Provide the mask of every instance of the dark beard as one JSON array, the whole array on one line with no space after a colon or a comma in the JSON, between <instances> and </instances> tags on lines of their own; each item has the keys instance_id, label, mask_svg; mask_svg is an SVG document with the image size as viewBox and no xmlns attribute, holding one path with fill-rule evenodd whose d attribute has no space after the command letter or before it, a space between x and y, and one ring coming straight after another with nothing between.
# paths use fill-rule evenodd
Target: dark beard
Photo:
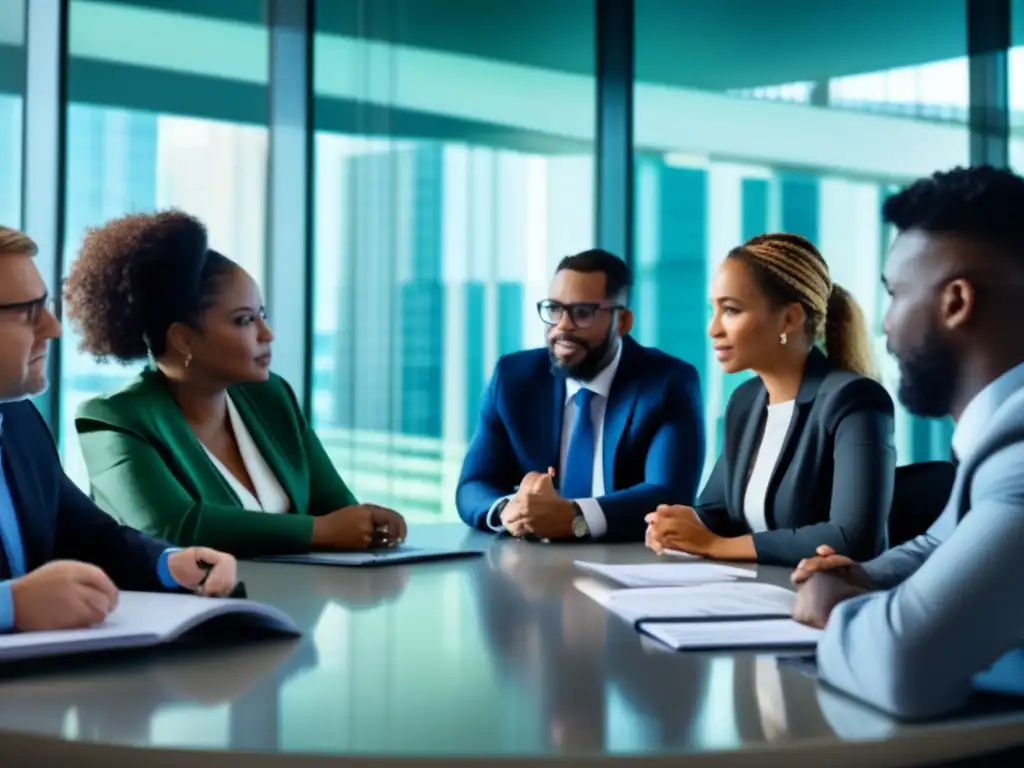
<instances>
[{"instance_id":1,"label":"dark beard","mask_svg":"<svg viewBox=\"0 0 1024 768\"><path fill-rule=\"evenodd\" d=\"M958 373L956 356L935 329L927 333L921 345L901 358L897 357L900 373L898 398L907 410L915 416L930 418L944 417L950 413L953 401Z\"/></svg>"},{"instance_id":2,"label":"dark beard","mask_svg":"<svg viewBox=\"0 0 1024 768\"><path fill-rule=\"evenodd\" d=\"M562 366L553 351L553 344L558 338L550 341L548 346L552 372L556 374L562 372L569 378L585 382L591 380L606 367L613 357L613 343L615 339L614 327L610 327L607 335L600 343L593 347L588 347L586 354L580 362L574 365ZM582 340L570 336L571 340L586 345Z\"/></svg>"}]
</instances>

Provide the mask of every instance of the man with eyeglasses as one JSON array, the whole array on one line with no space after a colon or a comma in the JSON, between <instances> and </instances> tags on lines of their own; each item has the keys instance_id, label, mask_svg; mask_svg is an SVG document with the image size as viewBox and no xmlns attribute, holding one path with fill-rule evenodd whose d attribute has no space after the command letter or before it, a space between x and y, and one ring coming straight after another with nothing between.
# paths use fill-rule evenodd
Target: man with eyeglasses
<instances>
[{"instance_id":1,"label":"man with eyeglasses","mask_svg":"<svg viewBox=\"0 0 1024 768\"><path fill-rule=\"evenodd\" d=\"M118 589L159 591L185 589L206 595L229 594L236 584L236 563L232 556L207 548L176 549L117 523L84 495L64 473L46 424L28 398L46 391L47 353L50 341L60 336L61 325L51 310L45 285L34 263L36 244L22 232L0 226L0 546L0 632L81 628L101 622L117 605Z\"/></svg>"},{"instance_id":2,"label":"man with eyeglasses","mask_svg":"<svg viewBox=\"0 0 1024 768\"><path fill-rule=\"evenodd\" d=\"M516 352L500 359L484 397L479 424L463 464L455 501L462 520L476 528L533 540L644 540L645 515L662 503L692 504L704 460L704 433L699 378L695 367L654 349L642 347L628 336L634 319L627 302L632 280L626 263L606 251L594 249L561 260L546 299L538 302L538 312L546 327L547 348Z\"/></svg>"}]
</instances>

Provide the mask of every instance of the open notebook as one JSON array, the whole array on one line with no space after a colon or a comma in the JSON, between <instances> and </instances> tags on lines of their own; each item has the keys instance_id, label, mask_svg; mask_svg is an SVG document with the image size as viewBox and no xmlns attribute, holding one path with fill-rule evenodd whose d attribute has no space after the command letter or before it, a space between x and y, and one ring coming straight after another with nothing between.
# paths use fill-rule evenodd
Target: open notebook
<instances>
[{"instance_id":1,"label":"open notebook","mask_svg":"<svg viewBox=\"0 0 1024 768\"><path fill-rule=\"evenodd\" d=\"M696 562L629 564L607 564L576 560L574 564L577 568L592 574L600 576L630 588L651 587L685 586L718 582L731 582L740 579L752 579L755 575L754 571L716 563Z\"/></svg>"},{"instance_id":2,"label":"open notebook","mask_svg":"<svg viewBox=\"0 0 1024 768\"><path fill-rule=\"evenodd\" d=\"M482 556L483 552L478 550L446 549L438 549L422 548L402 545L396 548L355 552L318 552L303 554L259 557L254 559L265 562L343 566L378 566L423 561Z\"/></svg>"},{"instance_id":3,"label":"open notebook","mask_svg":"<svg viewBox=\"0 0 1024 768\"><path fill-rule=\"evenodd\" d=\"M275 607L253 601L227 598L209 598L176 593L121 592L117 606L104 622L87 629L14 633L0 636L0 663L52 656L152 646L173 642L189 631L220 617L237 621L242 625L282 634L299 635L300 631L290 617Z\"/></svg>"}]
</instances>

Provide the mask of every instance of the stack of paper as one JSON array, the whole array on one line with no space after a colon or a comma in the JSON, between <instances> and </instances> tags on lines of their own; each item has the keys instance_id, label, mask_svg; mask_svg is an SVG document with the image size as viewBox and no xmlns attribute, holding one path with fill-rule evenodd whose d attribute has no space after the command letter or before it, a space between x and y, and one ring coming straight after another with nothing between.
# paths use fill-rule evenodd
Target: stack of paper
<instances>
[{"instance_id":1,"label":"stack of paper","mask_svg":"<svg viewBox=\"0 0 1024 768\"><path fill-rule=\"evenodd\" d=\"M795 593L783 587L753 582L753 571L718 564L704 563L609 565L577 561L576 565L582 570L625 585L627 589L610 589L587 579L577 581L577 588L631 624L640 632L675 650L814 648L822 631L804 626L791 619Z\"/></svg>"},{"instance_id":2,"label":"stack of paper","mask_svg":"<svg viewBox=\"0 0 1024 768\"><path fill-rule=\"evenodd\" d=\"M708 584L686 587L665 587L611 590L603 593L593 592L589 594L609 610L635 625L645 622L714 621L727 618L748 620L790 618L795 594L786 588L766 584L733 582Z\"/></svg>"},{"instance_id":3,"label":"stack of paper","mask_svg":"<svg viewBox=\"0 0 1024 768\"><path fill-rule=\"evenodd\" d=\"M176 593L120 592L117 606L103 622L87 629L29 632L0 635L0 662L6 662L50 656L153 646L174 641L190 630L217 618L230 617L275 633L298 635L300 631L290 617L275 607L248 600L224 598L209 598Z\"/></svg>"},{"instance_id":4,"label":"stack of paper","mask_svg":"<svg viewBox=\"0 0 1024 768\"><path fill-rule=\"evenodd\" d=\"M684 563L626 564L613 565L575 560L575 565L582 570L604 577L627 587L657 587L694 585L754 578L755 573L751 570L713 563Z\"/></svg>"},{"instance_id":5,"label":"stack of paper","mask_svg":"<svg viewBox=\"0 0 1024 768\"><path fill-rule=\"evenodd\" d=\"M817 643L822 631L799 623L791 619L770 619L772 620L749 621L645 622L639 625L640 631L676 650L703 650L793 648L813 648Z\"/></svg>"}]
</instances>

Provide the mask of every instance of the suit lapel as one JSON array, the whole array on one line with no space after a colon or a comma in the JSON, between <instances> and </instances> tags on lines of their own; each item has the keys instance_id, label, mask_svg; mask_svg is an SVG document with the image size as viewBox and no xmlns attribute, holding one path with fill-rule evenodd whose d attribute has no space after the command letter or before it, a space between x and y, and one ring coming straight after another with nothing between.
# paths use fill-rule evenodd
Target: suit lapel
<instances>
[{"instance_id":1,"label":"suit lapel","mask_svg":"<svg viewBox=\"0 0 1024 768\"><path fill-rule=\"evenodd\" d=\"M143 387L152 393L153 416L151 422L161 441L182 466L187 477L196 485L205 502L233 506L242 506L240 500L206 453L172 396L160 372L149 368L142 374Z\"/></svg>"},{"instance_id":2,"label":"suit lapel","mask_svg":"<svg viewBox=\"0 0 1024 768\"><path fill-rule=\"evenodd\" d=\"M544 458L546 465L537 471L544 471L550 466L561 472L560 461L560 453L566 392L566 383L565 376L559 372L555 372L552 377L552 384L547 389L547 395L550 399L546 409L549 414L549 428L543 431L540 449L540 455ZM556 485L560 488L560 477L556 477ZM543 413L545 409L541 408L539 412Z\"/></svg>"},{"instance_id":3,"label":"suit lapel","mask_svg":"<svg viewBox=\"0 0 1024 768\"><path fill-rule=\"evenodd\" d=\"M296 485L296 473L289 469L288 463L281 453L277 445L265 428L255 409L242 392L238 391L231 394L232 399L244 424L261 455L289 499L292 512L296 509L297 490Z\"/></svg>"},{"instance_id":4,"label":"suit lapel","mask_svg":"<svg viewBox=\"0 0 1024 768\"><path fill-rule=\"evenodd\" d=\"M615 490L615 461L617 452L639 393L640 378L636 373L640 363L638 346L627 336L622 339L623 348L617 371L610 390L605 412L604 423L602 455L605 492L610 493Z\"/></svg>"},{"instance_id":5,"label":"suit lapel","mask_svg":"<svg viewBox=\"0 0 1024 768\"><path fill-rule=\"evenodd\" d=\"M30 463L26 458L36 452L22 445L20 450L4 435L0 440L2 444L3 467L13 503L23 550L26 571L30 571L42 563L45 549L45 531L51 523L45 519L48 511L44 507L43 500L36 495L30 494L30 489L40 490ZM0 558L5 576L10 577L10 566L4 548L0 545ZM8 423L5 427L5 435L7 428L13 428L13 424ZM24 440L32 439L27 435L23 435Z\"/></svg>"},{"instance_id":6,"label":"suit lapel","mask_svg":"<svg viewBox=\"0 0 1024 768\"><path fill-rule=\"evenodd\" d=\"M796 435L800 434L821 384L831 367L825 355L816 346L811 349L798 393L795 399L793 413L777 460L770 476L765 501L765 516L769 524L774 524L774 505L775 493L782 476L789 465L789 458L792 452L792 444Z\"/></svg>"},{"instance_id":7,"label":"suit lapel","mask_svg":"<svg viewBox=\"0 0 1024 768\"><path fill-rule=\"evenodd\" d=\"M733 476L731 489L732 499L729 508L735 510L739 510L739 516L743 519L743 499L751 469L755 451L759 443L765 417L768 397L765 389L762 383L754 399L753 406L748 417L739 434L736 455L735 472Z\"/></svg>"}]
</instances>

